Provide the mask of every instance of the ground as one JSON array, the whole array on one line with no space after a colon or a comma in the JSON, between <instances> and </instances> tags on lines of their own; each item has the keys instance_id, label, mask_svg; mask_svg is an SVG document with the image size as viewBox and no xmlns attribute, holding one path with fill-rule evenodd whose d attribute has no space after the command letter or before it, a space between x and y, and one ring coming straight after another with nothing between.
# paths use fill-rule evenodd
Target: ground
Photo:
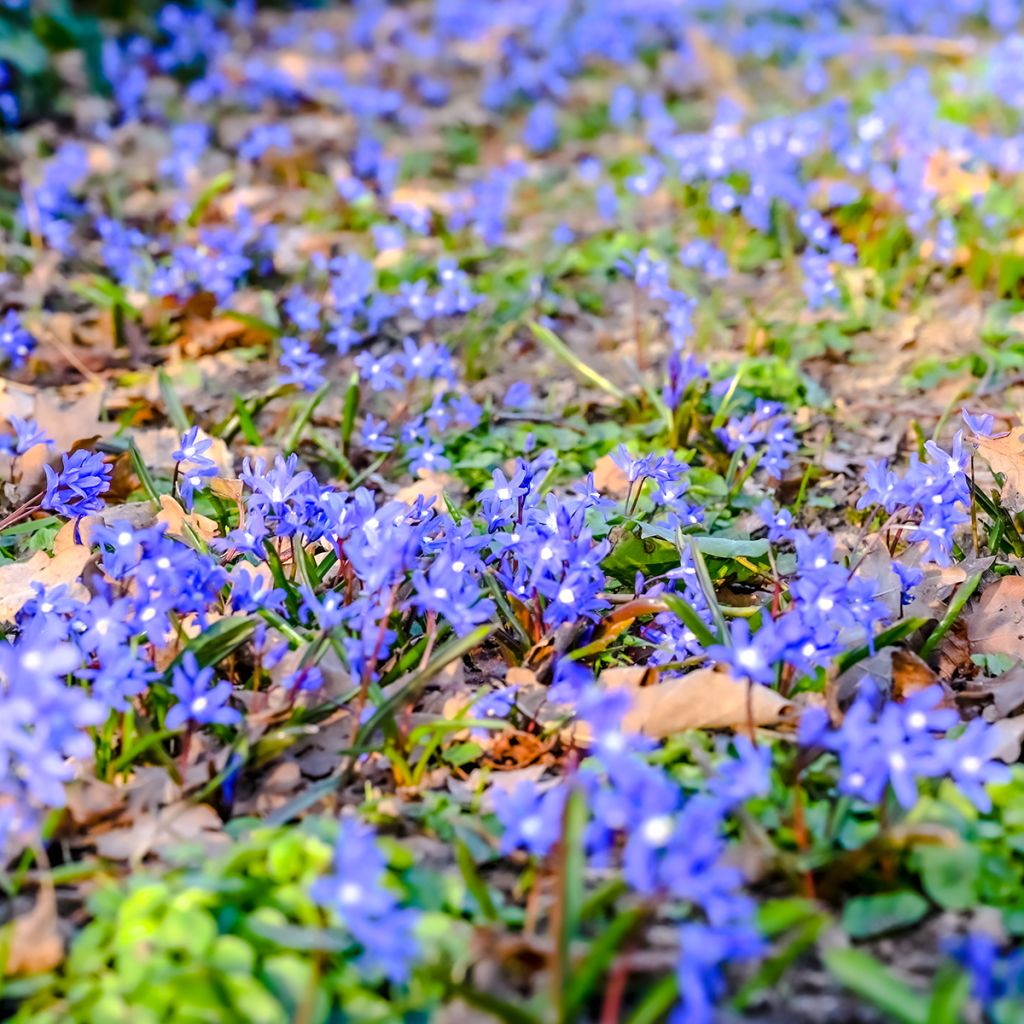
<instances>
[{"instance_id":1,"label":"ground","mask_svg":"<svg viewBox=\"0 0 1024 1024\"><path fill-rule=\"evenodd\" d=\"M949 13L889 1L872 5L535 3L438 3L263 10L205 5L99 18L57 2L3 14L2 246L0 524L0 811L2 1012L13 1021L243 1021L774 1022L1015 1022L1024 1011L1021 771L1024 630L1023 249L1024 98L1015 2Z\"/></svg>"}]
</instances>

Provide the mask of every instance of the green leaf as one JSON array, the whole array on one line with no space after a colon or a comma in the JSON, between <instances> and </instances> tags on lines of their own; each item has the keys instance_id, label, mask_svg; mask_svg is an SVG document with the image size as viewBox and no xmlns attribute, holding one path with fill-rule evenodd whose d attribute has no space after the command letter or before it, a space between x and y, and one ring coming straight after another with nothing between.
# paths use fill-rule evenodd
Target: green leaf
<instances>
[{"instance_id":1,"label":"green leaf","mask_svg":"<svg viewBox=\"0 0 1024 1024\"><path fill-rule=\"evenodd\" d=\"M718 643L718 639L699 616L695 609L676 594L665 591L660 598L680 619L696 637L703 647L707 648Z\"/></svg>"},{"instance_id":2,"label":"green leaf","mask_svg":"<svg viewBox=\"0 0 1024 1024\"><path fill-rule=\"evenodd\" d=\"M929 909L928 901L912 890L900 890L894 892L854 897L847 902L843 910L842 921L844 929L851 937L860 939L879 935L912 925L923 918Z\"/></svg>"},{"instance_id":3,"label":"green leaf","mask_svg":"<svg viewBox=\"0 0 1024 1024\"><path fill-rule=\"evenodd\" d=\"M974 905L978 898L976 887L981 871L981 852L965 842L953 847L939 846L922 846L915 852L923 888L930 898L945 909L966 909Z\"/></svg>"},{"instance_id":4,"label":"green leaf","mask_svg":"<svg viewBox=\"0 0 1024 1024\"><path fill-rule=\"evenodd\" d=\"M232 396L233 405L237 416L239 427L247 442L253 445L262 445L263 441L256 427L252 416L244 400L236 391Z\"/></svg>"},{"instance_id":5,"label":"green leaf","mask_svg":"<svg viewBox=\"0 0 1024 1024\"><path fill-rule=\"evenodd\" d=\"M704 555L715 558L730 559L741 557L754 558L765 556L769 550L769 544L766 539L756 540L711 536L691 535L690 539Z\"/></svg>"},{"instance_id":6,"label":"green leaf","mask_svg":"<svg viewBox=\"0 0 1024 1024\"><path fill-rule=\"evenodd\" d=\"M940 969L933 983L932 995L927 1007L926 1024L957 1024L961 1019L961 1012L970 994L970 976L948 964Z\"/></svg>"},{"instance_id":7,"label":"green leaf","mask_svg":"<svg viewBox=\"0 0 1024 1024\"><path fill-rule=\"evenodd\" d=\"M659 575L679 566L679 554L673 544L660 538L649 537L643 538L632 532L627 532L620 537L602 563L604 571L624 584L633 586L637 570L649 577Z\"/></svg>"},{"instance_id":8,"label":"green leaf","mask_svg":"<svg viewBox=\"0 0 1024 1024\"><path fill-rule=\"evenodd\" d=\"M148 498L156 507L160 507L160 497L151 473L136 445L134 440L129 440L129 453L133 468Z\"/></svg>"},{"instance_id":9,"label":"green leaf","mask_svg":"<svg viewBox=\"0 0 1024 1024\"><path fill-rule=\"evenodd\" d=\"M160 392L168 417L179 432L184 433L188 430L191 424L188 416L178 397L172 379L161 369L158 373L158 383Z\"/></svg>"},{"instance_id":10,"label":"green leaf","mask_svg":"<svg viewBox=\"0 0 1024 1024\"><path fill-rule=\"evenodd\" d=\"M247 617L237 616L229 616L216 621L196 637L192 639L165 672L165 677L169 678L174 669L181 661L185 653L192 652L201 668L217 664L249 639L256 629L256 620Z\"/></svg>"},{"instance_id":11,"label":"green leaf","mask_svg":"<svg viewBox=\"0 0 1024 1024\"><path fill-rule=\"evenodd\" d=\"M529 326L536 339L570 367L583 379L603 390L622 403L628 402L629 396L612 382L586 364L574 354L564 341L548 328L532 321Z\"/></svg>"},{"instance_id":12,"label":"green leaf","mask_svg":"<svg viewBox=\"0 0 1024 1024\"><path fill-rule=\"evenodd\" d=\"M467 888L476 901L483 915L489 920L495 922L500 921L500 916L491 896L490 891L478 872L472 853L465 841L456 836L453 840L453 844L456 862Z\"/></svg>"},{"instance_id":13,"label":"green leaf","mask_svg":"<svg viewBox=\"0 0 1024 1024\"><path fill-rule=\"evenodd\" d=\"M924 626L927 620L920 618L909 618L877 634L872 645L863 645L840 656L836 661L837 671L841 674L867 658L877 651L900 642Z\"/></svg>"},{"instance_id":14,"label":"green leaf","mask_svg":"<svg viewBox=\"0 0 1024 1024\"><path fill-rule=\"evenodd\" d=\"M887 1014L898 1024L928 1024L928 1009L921 994L892 975L882 963L862 950L848 948L825 950L823 960L827 968L839 981L853 992Z\"/></svg>"},{"instance_id":15,"label":"green leaf","mask_svg":"<svg viewBox=\"0 0 1024 1024\"><path fill-rule=\"evenodd\" d=\"M449 991L474 1009L481 1010L506 1024L541 1024L541 1018L518 1005L504 1000L490 993L479 990L464 984L449 985Z\"/></svg>"},{"instance_id":16,"label":"green leaf","mask_svg":"<svg viewBox=\"0 0 1024 1024\"><path fill-rule=\"evenodd\" d=\"M577 1020L577 1011L594 989L600 978L608 971L621 945L645 916L642 908L635 907L620 912L601 932L597 939L592 942L585 956L574 968L565 999L566 1020Z\"/></svg>"},{"instance_id":17,"label":"green leaf","mask_svg":"<svg viewBox=\"0 0 1024 1024\"><path fill-rule=\"evenodd\" d=\"M582 791L573 787L566 802L563 819L558 876L559 905L557 943L556 986L559 1002L559 1019L562 1024L572 1024L575 1018L570 1000L570 984L573 974L571 960L572 945L578 935L584 897L584 884L586 872L586 857L584 834L589 815L587 804Z\"/></svg>"},{"instance_id":18,"label":"green leaf","mask_svg":"<svg viewBox=\"0 0 1024 1024\"><path fill-rule=\"evenodd\" d=\"M360 401L360 377L357 370L351 375L344 399L341 427L341 440L342 452L347 454L349 444L353 430L354 424Z\"/></svg>"},{"instance_id":19,"label":"green leaf","mask_svg":"<svg viewBox=\"0 0 1024 1024\"><path fill-rule=\"evenodd\" d=\"M447 763L457 767L463 765L477 761L483 752L479 744L472 742L467 742L454 745L446 750L441 757Z\"/></svg>"},{"instance_id":20,"label":"green leaf","mask_svg":"<svg viewBox=\"0 0 1024 1024\"><path fill-rule=\"evenodd\" d=\"M187 220L189 226L194 227L200 222L207 208L216 196L230 188L234 180L234 170L228 169L213 178L206 186L198 198Z\"/></svg>"},{"instance_id":21,"label":"green leaf","mask_svg":"<svg viewBox=\"0 0 1024 1024\"><path fill-rule=\"evenodd\" d=\"M298 446L302 433L317 407L327 394L332 385L328 382L321 386L303 405L293 425L286 438L283 446L286 453L294 451Z\"/></svg>"}]
</instances>

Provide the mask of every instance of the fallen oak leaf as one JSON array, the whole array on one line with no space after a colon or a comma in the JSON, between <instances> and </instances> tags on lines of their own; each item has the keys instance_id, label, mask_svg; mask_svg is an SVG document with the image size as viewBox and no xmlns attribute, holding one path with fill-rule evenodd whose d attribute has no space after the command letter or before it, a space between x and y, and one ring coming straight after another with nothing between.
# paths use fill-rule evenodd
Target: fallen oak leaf
<instances>
[{"instance_id":1,"label":"fallen oak leaf","mask_svg":"<svg viewBox=\"0 0 1024 1024\"><path fill-rule=\"evenodd\" d=\"M749 684L724 673L708 669L701 669L637 691L631 708L623 720L624 728L658 739L689 729L717 729L775 725L782 721L793 704L776 691L759 684Z\"/></svg>"},{"instance_id":2,"label":"fallen oak leaf","mask_svg":"<svg viewBox=\"0 0 1024 1024\"><path fill-rule=\"evenodd\" d=\"M975 654L1005 654L1020 657L1024 656L1024 576L1005 576L984 590L976 607L968 614L966 622L971 642L971 651Z\"/></svg>"},{"instance_id":3,"label":"fallen oak leaf","mask_svg":"<svg viewBox=\"0 0 1024 1024\"><path fill-rule=\"evenodd\" d=\"M199 513L187 513L180 503L169 495L160 495L161 510L156 517L157 522L167 524L169 535L178 537L187 541L191 540L190 532L208 544L218 535L219 529L216 521Z\"/></svg>"},{"instance_id":4,"label":"fallen oak leaf","mask_svg":"<svg viewBox=\"0 0 1024 1024\"><path fill-rule=\"evenodd\" d=\"M14 918L10 928L9 945L3 972L4 976L40 974L53 969L64 959L64 945L59 932L56 895L52 885L41 887L35 906L27 913Z\"/></svg>"},{"instance_id":5,"label":"fallen oak leaf","mask_svg":"<svg viewBox=\"0 0 1024 1024\"><path fill-rule=\"evenodd\" d=\"M914 694L936 683L939 678L928 664L913 652L897 647L892 653L892 687L893 697L898 700L904 700Z\"/></svg>"},{"instance_id":6,"label":"fallen oak leaf","mask_svg":"<svg viewBox=\"0 0 1024 1024\"><path fill-rule=\"evenodd\" d=\"M1024 510L1024 437L1018 429L997 437L975 436L973 443L977 451L988 463L993 472L1001 474L1004 479L1001 495L1004 506L1015 514Z\"/></svg>"},{"instance_id":7,"label":"fallen oak leaf","mask_svg":"<svg viewBox=\"0 0 1024 1024\"><path fill-rule=\"evenodd\" d=\"M993 751L991 756L1010 764L1017 762L1021 754L1022 742L1024 742L1024 715L995 721L991 726L999 738L999 742Z\"/></svg>"},{"instance_id":8,"label":"fallen oak leaf","mask_svg":"<svg viewBox=\"0 0 1024 1024\"><path fill-rule=\"evenodd\" d=\"M776 691L759 684L748 684L725 673L707 669L699 669L686 675L647 685L642 684L658 677L654 670L637 666L626 668L608 669L601 673L598 681L605 686L628 689L633 703L623 719L623 729L658 740L689 729L744 729L778 724L786 719L794 704ZM581 722L573 731L573 740L585 745L589 743L593 734L589 723Z\"/></svg>"},{"instance_id":9,"label":"fallen oak leaf","mask_svg":"<svg viewBox=\"0 0 1024 1024\"><path fill-rule=\"evenodd\" d=\"M89 548L79 543L63 549L52 557L40 550L28 560L0 566L0 621L12 621L24 605L37 594L33 584L39 584L45 589L69 584L70 596L81 599L88 598L88 591L80 581L83 572L91 557Z\"/></svg>"}]
</instances>

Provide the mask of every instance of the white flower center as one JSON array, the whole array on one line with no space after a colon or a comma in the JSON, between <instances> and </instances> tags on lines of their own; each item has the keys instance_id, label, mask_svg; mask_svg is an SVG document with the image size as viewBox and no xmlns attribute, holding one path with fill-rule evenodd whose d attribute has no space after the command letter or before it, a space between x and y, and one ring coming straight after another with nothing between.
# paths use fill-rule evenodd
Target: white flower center
<instances>
[{"instance_id":1,"label":"white flower center","mask_svg":"<svg viewBox=\"0 0 1024 1024\"><path fill-rule=\"evenodd\" d=\"M760 653L752 647L740 649L737 656L737 661L743 668L752 669L760 667L763 663L763 659Z\"/></svg>"},{"instance_id":2,"label":"white flower center","mask_svg":"<svg viewBox=\"0 0 1024 1024\"><path fill-rule=\"evenodd\" d=\"M527 838L535 838L541 834L543 824L539 816L533 815L526 818L523 822L520 829L522 835Z\"/></svg>"},{"instance_id":3,"label":"white flower center","mask_svg":"<svg viewBox=\"0 0 1024 1024\"><path fill-rule=\"evenodd\" d=\"M657 847L664 846L671 836L673 828L673 822L671 817L666 814L647 819L643 824L642 829L643 838L649 845Z\"/></svg>"}]
</instances>

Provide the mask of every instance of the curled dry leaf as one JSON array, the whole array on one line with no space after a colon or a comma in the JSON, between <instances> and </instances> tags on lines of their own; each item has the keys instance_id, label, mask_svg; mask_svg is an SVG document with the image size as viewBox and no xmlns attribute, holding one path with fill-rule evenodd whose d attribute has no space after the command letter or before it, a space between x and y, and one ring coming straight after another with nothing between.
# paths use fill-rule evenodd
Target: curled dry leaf
<instances>
[{"instance_id":1,"label":"curled dry leaf","mask_svg":"<svg viewBox=\"0 0 1024 1024\"><path fill-rule=\"evenodd\" d=\"M51 970L62 961L64 954L64 945L59 933L56 895L51 885L40 890L36 903L32 910L14 919L11 932L9 952L6 959L4 975L38 974Z\"/></svg>"},{"instance_id":2,"label":"curled dry leaf","mask_svg":"<svg viewBox=\"0 0 1024 1024\"><path fill-rule=\"evenodd\" d=\"M1000 741L992 756L1010 764L1017 762L1020 757L1024 735L1024 715L1000 720L993 724L993 728L999 737Z\"/></svg>"},{"instance_id":3,"label":"curled dry leaf","mask_svg":"<svg viewBox=\"0 0 1024 1024\"><path fill-rule=\"evenodd\" d=\"M82 545L71 545L52 557L41 550L26 561L0 566L0 621L12 621L21 608L36 594L33 585L37 583L47 589L64 584L70 585L72 596L82 599L88 598L87 590L80 582L81 576L91 556L90 550Z\"/></svg>"},{"instance_id":4,"label":"curled dry leaf","mask_svg":"<svg viewBox=\"0 0 1024 1024\"><path fill-rule=\"evenodd\" d=\"M904 700L919 691L925 689L937 682L938 677L928 664L913 652L896 648L892 653L892 692L896 700Z\"/></svg>"},{"instance_id":5,"label":"curled dry leaf","mask_svg":"<svg viewBox=\"0 0 1024 1024\"><path fill-rule=\"evenodd\" d=\"M187 842L199 842L211 852L228 841L220 818L210 805L179 803L165 807L156 813L139 812L131 826L101 834L96 837L96 849L101 856L138 863L151 854L157 854Z\"/></svg>"},{"instance_id":6,"label":"curled dry leaf","mask_svg":"<svg viewBox=\"0 0 1024 1024\"><path fill-rule=\"evenodd\" d=\"M189 540L189 529L208 544L218 535L218 524L212 519L198 513L187 513L180 503L168 495L160 495L161 510L156 517L157 522L167 523L169 535Z\"/></svg>"},{"instance_id":7,"label":"curled dry leaf","mask_svg":"<svg viewBox=\"0 0 1024 1024\"><path fill-rule=\"evenodd\" d=\"M1004 654L1024 658L1024 576L1006 576L985 590L976 606L967 617L967 627L971 642L971 651L976 654Z\"/></svg>"},{"instance_id":8,"label":"curled dry leaf","mask_svg":"<svg viewBox=\"0 0 1024 1024\"><path fill-rule=\"evenodd\" d=\"M1007 508L1014 512L1024 511L1024 437L1018 428L1005 435L999 437L989 438L978 436L974 438L974 444L979 454L986 460L993 471L1003 475L1002 501Z\"/></svg>"},{"instance_id":9,"label":"curled dry leaf","mask_svg":"<svg viewBox=\"0 0 1024 1024\"><path fill-rule=\"evenodd\" d=\"M633 705L624 722L624 727L658 739L689 729L741 728L774 725L783 720L793 704L771 688L738 680L727 674L707 669L701 669L684 676L668 680L655 686L643 688L636 692Z\"/></svg>"},{"instance_id":10,"label":"curled dry leaf","mask_svg":"<svg viewBox=\"0 0 1024 1024\"><path fill-rule=\"evenodd\" d=\"M614 461L611 455L607 454L599 458L596 462L593 469L594 484L597 490L610 497L621 500L626 497L629 487L629 482L626 474Z\"/></svg>"},{"instance_id":11,"label":"curled dry leaf","mask_svg":"<svg viewBox=\"0 0 1024 1024\"><path fill-rule=\"evenodd\" d=\"M642 684L658 677L654 671L639 667L604 670L599 681L608 686L630 689L633 702L622 723L626 730L659 739L690 729L745 729L752 725L756 727L774 725L784 720L794 705L777 692L759 684L750 685L727 674L709 669L699 669L684 676L649 685ZM586 745L592 734L587 723L582 723L572 734L575 741Z\"/></svg>"}]
</instances>

